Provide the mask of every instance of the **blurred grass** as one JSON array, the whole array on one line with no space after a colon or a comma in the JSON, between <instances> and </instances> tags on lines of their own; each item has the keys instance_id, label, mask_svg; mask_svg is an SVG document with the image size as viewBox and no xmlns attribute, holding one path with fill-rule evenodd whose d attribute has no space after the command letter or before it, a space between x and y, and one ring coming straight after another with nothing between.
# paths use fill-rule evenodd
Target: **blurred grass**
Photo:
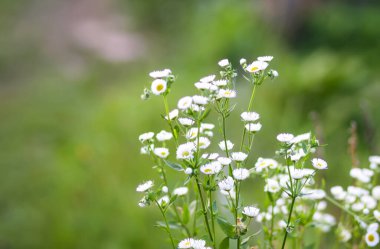
<instances>
[{"instance_id":1,"label":"blurred grass","mask_svg":"<svg viewBox=\"0 0 380 249\"><path fill-rule=\"evenodd\" d=\"M151 83L147 73L155 69L170 68L179 76L169 100L173 108L180 96L194 94L193 83L203 76L217 72L217 61L227 56L236 66L241 56L253 61L256 56L270 54L276 56L272 67L278 69L280 76L277 80L268 82L259 88L254 108L262 117L263 129L256 139L251 159L252 163L260 156L272 157L276 148L275 135L280 132L301 133L320 128L326 148L324 157L329 161L330 169L325 174L328 186L347 183L350 163L346 145L350 121L358 121L360 145L359 156L364 166L370 153L379 153L379 132L375 133L370 140L366 134L372 129L376 131L380 123L380 111L377 104L380 93L378 62L375 58L380 51L378 38L379 32L374 24L379 22L378 9L362 8L357 13L354 5L325 5L308 18L295 44L288 43L266 23L247 0L238 5L229 1L187 4L171 1L167 6L175 16L168 18L168 9L153 4L148 12L145 3L135 1L129 3L128 7L134 6L134 22L148 38L150 56L132 62L118 64L106 63L92 56L88 57L87 71L79 77L65 76L57 65L50 63L48 58L43 57L36 41L20 41L8 29L27 7L13 1L6 1L2 4L3 14L0 30L11 35L1 44L0 61L1 82L0 103L0 168L0 248L166 248L163 231L153 228L154 221L159 218L158 210L137 208L138 194L134 191L137 184L148 178L157 179L149 161L139 154L138 134L151 130L157 132L165 127L158 114L164 112L160 98L154 98L145 103L138 98L143 88ZM234 139L239 139L241 130L238 114L245 108L249 93L245 81L239 81L236 88L244 101L236 105L236 113L230 118L228 134ZM258 201L262 197L255 193L261 183L254 181L245 188L246 199ZM356 22L344 22L354 14L359 16ZM317 122L310 120L311 112L319 113ZM153 16L149 14L158 9L163 12ZM19 13L16 17L9 13Z\"/></svg>"}]
</instances>

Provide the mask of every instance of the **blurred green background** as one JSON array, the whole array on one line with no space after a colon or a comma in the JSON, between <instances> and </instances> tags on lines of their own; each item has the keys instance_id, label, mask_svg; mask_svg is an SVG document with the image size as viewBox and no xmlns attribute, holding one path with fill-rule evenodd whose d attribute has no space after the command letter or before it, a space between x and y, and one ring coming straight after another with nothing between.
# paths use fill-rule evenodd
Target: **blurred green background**
<instances>
[{"instance_id":1,"label":"blurred green background","mask_svg":"<svg viewBox=\"0 0 380 249\"><path fill-rule=\"evenodd\" d=\"M328 145L321 153L331 167L324 175L328 186L349 183L348 170L351 166L351 159L347 152L350 122L357 121L359 144L358 156L362 166L367 166L367 156L379 153L380 98L380 4L375 1L358 0L342 1L298 0L234 1L230 0L190 1L166 0L73 0L67 1L51 0L27 1L1 0L0 5L0 232L0 249L35 248L100 248L104 249L167 248L164 232L153 227L160 214L156 209L138 209L137 204L140 197L135 191L136 185L148 178L158 179L148 159L139 155L138 135L147 131L158 131L165 127L157 113L163 111L160 98L154 98L147 102L140 101L141 90L150 84L149 72L157 69L170 68L178 77L169 100L173 108L179 97L195 93L193 85L199 78L217 72L217 61L228 57L236 67L241 56L250 61L261 55L274 55L273 67L279 71L280 77L274 81L269 81L259 88L254 108L262 117L263 130L257 137L250 161L254 162L258 156L272 157L276 148L275 135L281 132L301 133L316 130L320 140ZM239 103L228 133L233 138L239 136L241 128L237 116L246 106L248 85L241 79L236 87L244 100ZM255 195L248 191L257 184L253 180L245 192Z\"/></svg>"}]
</instances>

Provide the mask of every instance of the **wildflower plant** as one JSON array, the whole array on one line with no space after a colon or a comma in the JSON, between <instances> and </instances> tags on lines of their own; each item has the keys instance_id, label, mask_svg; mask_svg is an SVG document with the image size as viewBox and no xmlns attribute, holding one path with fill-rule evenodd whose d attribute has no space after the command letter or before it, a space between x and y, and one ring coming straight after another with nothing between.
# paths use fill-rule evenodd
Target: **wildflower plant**
<instances>
[{"instance_id":1,"label":"wildflower plant","mask_svg":"<svg viewBox=\"0 0 380 249\"><path fill-rule=\"evenodd\" d=\"M144 182L135 189L143 194L142 198L139 202L139 207L156 206L162 214L163 221L159 221L156 225L166 231L172 248L221 248L247 248L254 245L264 248L285 248L288 236L302 241L304 230L313 225L326 233L335 223L335 218L325 212L326 204L324 200L326 193L320 188L324 187L313 178L317 173L329 167L323 159L313 156L320 144L310 132L295 136L289 133L277 134L278 149L274 154L274 158L265 158L255 155L258 159L254 164L247 159L254 154L252 148L255 137L263 125L260 121L260 114L252 110L257 89L268 79L278 78L278 71L269 68L273 56L262 56L249 64L244 58L240 60L243 77L250 86L251 95L246 107L241 114L241 141L232 141L228 136L228 119L234 110L237 97L235 86L238 76L238 72L226 58L218 62L220 69L219 76L211 75L202 78L194 84L197 93L179 98L175 109L169 109L168 97L176 79L169 69L151 72L152 82L150 88L146 88L141 97L146 100L153 94L163 99L165 113L161 114L168 127L168 131L148 132L141 134L139 139L142 144L141 153L149 156L161 178ZM242 196L241 187L253 178L261 178L265 184L263 191L267 194L267 201L262 203L252 203ZM177 179L168 179L167 170L174 170L178 172ZM215 112L219 119L215 123L208 119L211 112ZM175 149L170 151L169 143L174 144Z\"/></svg>"}]
</instances>

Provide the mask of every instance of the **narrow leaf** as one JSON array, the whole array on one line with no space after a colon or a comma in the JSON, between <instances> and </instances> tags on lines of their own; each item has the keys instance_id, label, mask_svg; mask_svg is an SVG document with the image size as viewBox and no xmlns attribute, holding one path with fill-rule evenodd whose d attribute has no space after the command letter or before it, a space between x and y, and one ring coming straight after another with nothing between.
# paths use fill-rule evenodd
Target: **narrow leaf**
<instances>
[{"instance_id":1,"label":"narrow leaf","mask_svg":"<svg viewBox=\"0 0 380 249\"><path fill-rule=\"evenodd\" d=\"M225 237L220 244L219 249L229 249L229 237Z\"/></svg>"},{"instance_id":2,"label":"narrow leaf","mask_svg":"<svg viewBox=\"0 0 380 249\"><path fill-rule=\"evenodd\" d=\"M164 160L165 164L171 168L177 171L183 171L183 169L181 165L176 163L171 162L166 160Z\"/></svg>"}]
</instances>

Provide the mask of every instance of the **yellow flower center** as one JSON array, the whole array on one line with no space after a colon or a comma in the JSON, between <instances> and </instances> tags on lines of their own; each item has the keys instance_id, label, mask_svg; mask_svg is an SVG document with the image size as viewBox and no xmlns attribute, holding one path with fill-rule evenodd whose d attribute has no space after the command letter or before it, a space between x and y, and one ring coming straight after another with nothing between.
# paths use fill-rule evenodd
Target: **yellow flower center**
<instances>
[{"instance_id":1,"label":"yellow flower center","mask_svg":"<svg viewBox=\"0 0 380 249\"><path fill-rule=\"evenodd\" d=\"M207 173L211 173L212 171L212 170L208 168L209 169L205 169L204 172Z\"/></svg>"},{"instance_id":2,"label":"yellow flower center","mask_svg":"<svg viewBox=\"0 0 380 249\"><path fill-rule=\"evenodd\" d=\"M160 91L164 88L163 84L159 84L156 86L156 90L159 91Z\"/></svg>"},{"instance_id":3,"label":"yellow flower center","mask_svg":"<svg viewBox=\"0 0 380 249\"><path fill-rule=\"evenodd\" d=\"M250 67L250 72L253 72L258 70L260 68L256 67L252 67L251 69Z\"/></svg>"},{"instance_id":4,"label":"yellow flower center","mask_svg":"<svg viewBox=\"0 0 380 249\"><path fill-rule=\"evenodd\" d=\"M372 242L376 239L375 238L373 234L369 234L367 238L368 238L368 241Z\"/></svg>"},{"instance_id":5,"label":"yellow flower center","mask_svg":"<svg viewBox=\"0 0 380 249\"><path fill-rule=\"evenodd\" d=\"M186 156L184 157L189 156L189 152L188 151L184 151L182 154L182 156Z\"/></svg>"}]
</instances>

